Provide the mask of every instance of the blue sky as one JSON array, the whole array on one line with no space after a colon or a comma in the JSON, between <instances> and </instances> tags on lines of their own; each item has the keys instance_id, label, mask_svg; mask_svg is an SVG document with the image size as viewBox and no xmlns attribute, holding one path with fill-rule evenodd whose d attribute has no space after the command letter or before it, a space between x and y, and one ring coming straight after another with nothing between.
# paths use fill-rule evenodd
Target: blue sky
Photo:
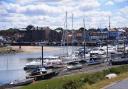
<instances>
[{"instance_id":1,"label":"blue sky","mask_svg":"<svg viewBox=\"0 0 128 89\"><path fill-rule=\"evenodd\" d=\"M20 28L25 27L30 24L34 25L35 26L41 26L41 27L45 26L49 26L50 28L63 27L64 27L65 17L65 13L67 10L68 14L68 28L71 29L71 20L72 12L74 15L74 28L76 28L76 29L82 26L83 26L83 24L82 19L85 18L85 22L86 28L90 28L94 27L95 28L102 27L107 27L108 25L108 18L110 15L111 19L111 26L114 27L127 27L128 25L128 0L0 0L0 29L6 29L12 27Z\"/></svg>"}]
</instances>

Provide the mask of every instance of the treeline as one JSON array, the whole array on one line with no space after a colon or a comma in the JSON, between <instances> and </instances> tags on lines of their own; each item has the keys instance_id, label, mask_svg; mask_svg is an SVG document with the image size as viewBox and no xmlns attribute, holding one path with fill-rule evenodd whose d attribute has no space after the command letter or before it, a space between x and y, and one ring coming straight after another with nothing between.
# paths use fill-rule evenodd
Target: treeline
<instances>
[{"instance_id":1,"label":"treeline","mask_svg":"<svg viewBox=\"0 0 128 89\"><path fill-rule=\"evenodd\" d=\"M19 29L14 28L10 28L6 30L0 30L0 36L11 36L20 31Z\"/></svg>"},{"instance_id":2,"label":"treeline","mask_svg":"<svg viewBox=\"0 0 128 89\"><path fill-rule=\"evenodd\" d=\"M106 39L109 39L111 43L115 44L117 38L123 38L123 36L128 34L128 28L112 28L108 30L107 28L99 28L95 29L95 28L86 29L82 27L78 29L66 29L59 27L55 29L52 29L48 27L41 27L30 25L29 25L25 28L18 29L16 28L10 28L6 30L1 30L0 32L0 36L2 36L9 42L49 42L47 43L54 42L59 43L64 42L68 44L72 44L72 43L81 45L85 38L86 43L90 45L91 42L91 45L96 45L102 41L103 45L104 44L106 43ZM122 30L124 31L119 31ZM125 30L125 35L124 33Z\"/></svg>"}]
</instances>

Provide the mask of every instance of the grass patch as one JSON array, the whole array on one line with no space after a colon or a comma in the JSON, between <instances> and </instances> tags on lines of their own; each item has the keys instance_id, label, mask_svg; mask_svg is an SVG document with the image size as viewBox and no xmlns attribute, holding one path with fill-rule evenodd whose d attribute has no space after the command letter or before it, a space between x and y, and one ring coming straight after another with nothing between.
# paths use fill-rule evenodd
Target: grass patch
<instances>
[{"instance_id":1,"label":"grass patch","mask_svg":"<svg viewBox=\"0 0 128 89\"><path fill-rule=\"evenodd\" d=\"M104 86L110 83L110 81L113 81L112 82L117 80L119 79L126 78L122 76L125 75L125 77L128 73L128 65L122 65L124 66L115 67L104 70L99 72L89 73L83 73L77 74L66 76L55 78L48 80L46 80L40 81L34 84L26 85L28 86L24 86L20 89L99 89ZM120 75L120 76L111 80L106 79L105 76L106 75L110 73L116 73ZM123 77L120 77L121 76ZM94 88L95 87L97 88Z\"/></svg>"},{"instance_id":2,"label":"grass patch","mask_svg":"<svg viewBox=\"0 0 128 89\"><path fill-rule=\"evenodd\" d=\"M57 78L52 78L54 79L40 81L36 83L26 86L25 86L20 89L66 89L67 86L65 85L70 84L75 85L73 84L77 82L75 81L78 81L82 75L82 73L79 77L79 75L65 76Z\"/></svg>"},{"instance_id":3,"label":"grass patch","mask_svg":"<svg viewBox=\"0 0 128 89\"><path fill-rule=\"evenodd\" d=\"M96 83L91 85L87 84L83 85L82 88L79 89L100 89L108 85L114 83L112 82L116 82L122 80L126 78L128 78L128 72L124 73L123 73L118 76L118 77L111 79L105 79Z\"/></svg>"}]
</instances>

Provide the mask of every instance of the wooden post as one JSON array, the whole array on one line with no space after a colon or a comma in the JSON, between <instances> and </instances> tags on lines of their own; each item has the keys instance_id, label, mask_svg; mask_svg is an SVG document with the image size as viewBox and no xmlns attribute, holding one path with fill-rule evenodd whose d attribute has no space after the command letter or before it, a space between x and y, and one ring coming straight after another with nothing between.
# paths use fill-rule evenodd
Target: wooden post
<instances>
[{"instance_id":1,"label":"wooden post","mask_svg":"<svg viewBox=\"0 0 128 89\"><path fill-rule=\"evenodd\" d=\"M21 49L21 45L20 44L19 49Z\"/></svg>"},{"instance_id":2,"label":"wooden post","mask_svg":"<svg viewBox=\"0 0 128 89\"><path fill-rule=\"evenodd\" d=\"M43 45L42 47L42 67L43 65Z\"/></svg>"}]
</instances>

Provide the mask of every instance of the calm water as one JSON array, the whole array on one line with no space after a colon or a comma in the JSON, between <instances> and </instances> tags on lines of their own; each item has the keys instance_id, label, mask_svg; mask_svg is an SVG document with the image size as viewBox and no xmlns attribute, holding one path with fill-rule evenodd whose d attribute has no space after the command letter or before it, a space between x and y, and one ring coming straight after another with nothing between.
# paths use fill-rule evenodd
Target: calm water
<instances>
[{"instance_id":1,"label":"calm water","mask_svg":"<svg viewBox=\"0 0 128 89\"><path fill-rule=\"evenodd\" d=\"M41 52L37 52L39 53L22 53L12 54L0 55L0 84L7 83L11 81L13 81L19 79L24 79L26 75L25 71L23 70L23 66L24 67L26 63L30 62L31 61L26 59L29 58L37 58L41 57ZM66 51L67 50L63 51L63 47L62 49L56 51L44 52L44 56L51 56L58 55L62 54L66 52ZM70 52L72 50L70 46L69 49Z\"/></svg>"}]
</instances>

